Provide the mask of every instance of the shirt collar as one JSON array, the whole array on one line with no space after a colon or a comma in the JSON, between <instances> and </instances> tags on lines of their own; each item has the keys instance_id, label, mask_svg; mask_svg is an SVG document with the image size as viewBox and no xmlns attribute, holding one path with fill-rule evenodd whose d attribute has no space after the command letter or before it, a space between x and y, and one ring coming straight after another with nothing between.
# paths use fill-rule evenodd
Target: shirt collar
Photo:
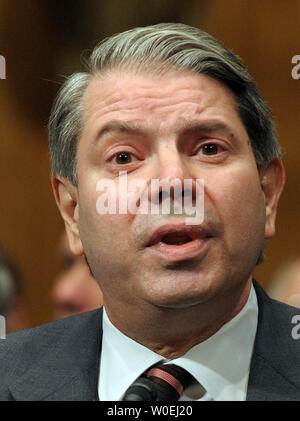
<instances>
[{"instance_id":1,"label":"shirt collar","mask_svg":"<svg viewBox=\"0 0 300 421\"><path fill-rule=\"evenodd\" d=\"M186 369L201 383L213 400L246 400L247 387L252 351L256 333L258 310L256 294L253 285L247 301L243 308L234 318L224 325L213 335L206 340L193 347L183 356L171 362L177 364ZM128 337L118 330L110 321L103 308L103 330L102 349L100 363L99 387L98 388L100 400L107 401L119 401L127 389L142 373L152 365L166 359Z\"/></svg>"}]
</instances>

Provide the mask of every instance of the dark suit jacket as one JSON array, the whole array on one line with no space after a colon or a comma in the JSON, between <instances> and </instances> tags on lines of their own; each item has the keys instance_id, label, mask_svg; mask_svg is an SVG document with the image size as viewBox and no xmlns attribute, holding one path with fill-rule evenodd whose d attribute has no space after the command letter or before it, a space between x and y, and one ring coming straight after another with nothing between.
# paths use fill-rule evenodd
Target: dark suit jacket
<instances>
[{"instance_id":1,"label":"dark suit jacket","mask_svg":"<svg viewBox=\"0 0 300 421\"><path fill-rule=\"evenodd\" d=\"M46 324L42 326L13 333L0 341L0 400L43 401L80 401L97 400L98 369L102 334L102 309L75 316ZM248 387L247 400L300 400L300 340L293 339L291 332L294 326L291 321L293 316L300 313L300 309L288 306L270 299L255 281L255 288L257 293L259 308L259 316L257 333L253 353Z\"/></svg>"}]
</instances>

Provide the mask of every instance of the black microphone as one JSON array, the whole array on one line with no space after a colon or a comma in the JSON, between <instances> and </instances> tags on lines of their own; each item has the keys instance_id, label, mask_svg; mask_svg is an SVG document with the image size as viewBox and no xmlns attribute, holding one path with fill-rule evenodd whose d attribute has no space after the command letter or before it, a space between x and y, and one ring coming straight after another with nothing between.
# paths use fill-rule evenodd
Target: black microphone
<instances>
[{"instance_id":1,"label":"black microphone","mask_svg":"<svg viewBox=\"0 0 300 421\"><path fill-rule=\"evenodd\" d=\"M126 390L123 400L124 401L155 401L157 396L157 392L155 384L149 379L145 377L142 377L138 379Z\"/></svg>"}]
</instances>

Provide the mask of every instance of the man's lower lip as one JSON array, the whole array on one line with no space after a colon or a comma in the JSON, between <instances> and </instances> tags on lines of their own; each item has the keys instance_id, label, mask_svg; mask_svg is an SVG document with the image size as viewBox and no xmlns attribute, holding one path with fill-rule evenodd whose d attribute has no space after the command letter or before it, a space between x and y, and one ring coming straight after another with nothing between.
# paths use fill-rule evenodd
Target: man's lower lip
<instances>
[{"instance_id":1,"label":"man's lower lip","mask_svg":"<svg viewBox=\"0 0 300 421\"><path fill-rule=\"evenodd\" d=\"M157 243L148 248L158 255L165 259L172 261L181 261L191 259L199 256L204 254L206 247L208 239L196 239L180 245L169 244L162 242Z\"/></svg>"}]
</instances>

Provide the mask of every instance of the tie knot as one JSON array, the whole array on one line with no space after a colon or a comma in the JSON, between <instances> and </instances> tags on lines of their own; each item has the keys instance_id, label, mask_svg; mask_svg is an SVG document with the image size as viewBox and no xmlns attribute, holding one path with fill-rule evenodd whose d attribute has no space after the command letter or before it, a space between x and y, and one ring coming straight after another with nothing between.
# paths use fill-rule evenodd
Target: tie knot
<instances>
[{"instance_id":1,"label":"tie knot","mask_svg":"<svg viewBox=\"0 0 300 421\"><path fill-rule=\"evenodd\" d=\"M195 378L183 368L173 364L166 365L161 363L153 366L146 372L146 376L155 383L157 391L157 401L177 401L180 397L186 388L194 382Z\"/></svg>"}]
</instances>

